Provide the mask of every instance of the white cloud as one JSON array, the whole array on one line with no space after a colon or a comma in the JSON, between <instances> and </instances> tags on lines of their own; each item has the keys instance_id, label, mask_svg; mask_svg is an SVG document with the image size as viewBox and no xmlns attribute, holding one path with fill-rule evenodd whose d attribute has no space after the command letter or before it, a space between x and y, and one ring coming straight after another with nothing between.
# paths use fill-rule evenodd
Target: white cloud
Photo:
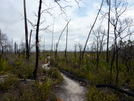
<instances>
[{"instance_id":1,"label":"white cloud","mask_svg":"<svg viewBox=\"0 0 134 101\"><path fill-rule=\"evenodd\" d=\"M69 43L71 50L74 46L74 43L79 42L84 43L86 39L91 26L93 23L97 13L101 0L83 0L83 2L80 2L80 10L79 8L77 4L77 3L72 0L69 1L71 2L65 2L64 0L59 2L62 6L66 6L70 5L73 7L67 7L66 9L66 13L68 17L66 17L66 20L72 19L71 20L69 24L69 37L68 45ZM10 39L14 38L14 41L20 43L22 38L24 39L24 22L22 18L21 13L23 16L23 0L0 0L0 24L1 22L0 29L1 29L3 33L7 34L7 35L9 38ZM61 13L59 6L52 0L44 0L43 9L47 8L48 7L53 7L53 9L49 11L53 14L54 18L55 16L54 25L54 44L56 43L60 34L67 22L64 18L65 18L65 14L64 16L60 15ZM36 24L36 22L37 18L35 16L33 12L35 12L37 15L38 9L38 5L39 1L37 0L26 0L27 6L27 16L29 20ZM45 38L46 42L46 46L49 47L51 46L52 41L51 39L52 33L47 31L40 31L41 39L41 45L43 42ZM41 28L45 28L46 26L51 25L48 30L52 30L53 18L49 14L45 13L42 16L42 21L46 19L46 20L41 26ZM62 36L60 41L59 48L64 49L65 45L65 31ZM132 6L132 8L128 11L126 12L126 16L130 17L130 16L134 18L134 14L131 12L134 12L134 6ZM32 42L34 42L35 34L35 30L33 33ZM100 24L99 18L98 21L96 24L97 28ZM32 28L29 23L29 32ZM103 7L103 10L106 10L106 7ZM106 24L102 24L105 26L103 26L105 29ZM130 0L128 1L132 3L132 0Z\"/></svg>"}]
</instances>

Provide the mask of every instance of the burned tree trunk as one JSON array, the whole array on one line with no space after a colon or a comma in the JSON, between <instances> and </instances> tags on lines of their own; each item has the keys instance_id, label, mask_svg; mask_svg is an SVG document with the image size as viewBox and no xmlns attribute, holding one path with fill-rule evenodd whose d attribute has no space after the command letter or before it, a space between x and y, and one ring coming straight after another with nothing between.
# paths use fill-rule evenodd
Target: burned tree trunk
<instances>
[{"instance_id":1,"label":"burned tree trunk","mask_svg":"<svg viewBox=\"0 0 134 101\"><path fill-rule=\"evenodd\" d=\"M39 28L41 15L41 14L42 0L40 0L39 3L38 16L37 24L36 31L36 56L35 69L33 73L34 77L34 79L37 79L37 72L38 68L39 54Z\"/></svg>"},{"instance_id":2,"label":"burned tree trunk","mask_svg":"<svg viewBox=\"0 0 134 101\"><path fill-rule=\"evenodd\" d=\"M26 8L26 4L25 0L23 0L24 6L24 18L25 30L25 39L26 51L26 59L29 59L29 52L28 39L28 30L27 21Z\"/></svg>"}]
</instances>

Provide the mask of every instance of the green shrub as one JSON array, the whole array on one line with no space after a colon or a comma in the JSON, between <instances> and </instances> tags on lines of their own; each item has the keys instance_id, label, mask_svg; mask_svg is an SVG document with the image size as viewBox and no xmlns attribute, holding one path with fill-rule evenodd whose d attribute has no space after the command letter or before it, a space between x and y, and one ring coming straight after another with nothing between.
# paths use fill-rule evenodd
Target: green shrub
<instances>
[{"instance_id":1,"label":"green shrub","mask_svg":"<svg viewBox=\"0 0 134 101\"><path fill-rule=\"evenodd\" d=\"M87 89L89 89L86 95L87 99L87 101L121 101L119 99L113 92L106 90L103 89L103 91L98 89L95 87L90 87Z\"/></svg>"},{"instance_id":2,"label":"green shrub","mask_svg":"<svg viewBox=\"0 0 134 101\"><path fill-rule=\"evenodd\" d=\"M12 68L12 73L16 75L20 78L26 79L30 76L34 76L33 75L34 66L33 63L27 63L29 62L24 63L20 62L16 62L16 64L14 68L13 70Z\"/></svg>"},{"instance_id":3,"label":"green shrub","mask_svg":"<svg viewBox=\"0 0 134 101\"><path fill-rule=\"evenodd\" d=\"M86 78L93 84L110 84L114 81L110 78L110 76L109 72L108 72L98 69L98 73L97 70L93 69L95 70L91 69L93 70L87 72L86 74Z\"/></svg>"},{"instance_id":4,"label":"green shrub","mask_svg":"<svg viewBox=\"0 0 134 101\"><path fill-rule=\"evenodd\" d=\"M55 99L55 98L51 91L51 88L53 84L53 80L52 82L51 78L47 77L49 78L46 78L45 82L41 83L37 81L31 85L27 86L25 85L21 90L21 95L23 96L20 97L21 101L47 101L49 99Z\"/></svg>"},{"instance_id":5,"label":"green shrub","mask_svg":"<svg viewBox=\"0 0 134 101\"><path fill-rule=\"evenodd\" d=\"M20 96L17 90L9 90L9 91L4 93L3 95L2 93L2 101L20 101L19 95Z\"/></svg>"},{"instance_id":6,"label":"green shrub","mask_svg":"<svg viewBox=\"0 0 134 101\"><path fill-rule=\"evenodd\" d=\"M47 101L48 99L52 101L56 101L57 98L56 97L51 91L53 84L53 80L51 78L47 77L45 81L41 83L42 82L37 81L33 81L21 82L19 86L15 84L16 80L12 79L11 80L7 80L7 78L5 82L2 83L5 85L0 86L1 88L2 86L2 90L6 90L6 92L2 93L2 98L1 96L0 98L4 99L2 100L5 101ZM10 81L12 80L12 82Z\"/></svg>"},{"instance_id":7,"label":"green shrub","mask_svg":"<svg viewBox=\"0 0 134 101\"><path fill-rule=\"evenodd\" d=\"M19 84L17 77L13 76L14 75L9 75L8 77L4 79L4 82L0 83L0 90L5 91L9 90L10 89L16 88L20 85Z\"/></svg>"},{"instance_id":8,"label":"green shrub","mask_svg":"<svg viewBox=\"0 0 134 101\"><path fill-rule=\"evenodd\" d=\"M9 69L8 66L8 64L6 60L1 58L0 61L0 72L1 74L10 70L7 69Z\"/></svg>"},{"instance_id":9,"label":"green shrub","mask_svg":"<svg viewBox=\"0 0 134 101\"><path fill-rule=\"evenodd\" d=\"M44 69L44 73L48 75L48 77L52 78L53 80L54 85L55 84L59 83L63 81L63 77L62 77L60 72L59 72L58 68L51 68L47 70Z\"/></svg>"}]
</instances>

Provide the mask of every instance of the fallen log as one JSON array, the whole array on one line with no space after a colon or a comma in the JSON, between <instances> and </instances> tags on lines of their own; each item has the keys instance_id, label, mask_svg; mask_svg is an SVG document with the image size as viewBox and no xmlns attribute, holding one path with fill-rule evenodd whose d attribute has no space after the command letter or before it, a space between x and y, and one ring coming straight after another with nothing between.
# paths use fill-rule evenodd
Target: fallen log
<instances>
[{"instance_id":1,"label":"fallen log","mask_svg":"<svg viewBox=\"0 0 134 101\"><path fill-rule=\"evenodd\" d=\"M134 97L134 92L131 92L118 88L115 86L107 84L100 84L96 85L97 88L106 87L110 88L115 89L115 90L128 95Z\"/></svg>"},{"instance_id":2,"label":"fallen log","mask_svg":"<svg viewBox=\"0 0 134 101\"><path fill-rule=\"evenodd\" d=\"M85 84L86 85L90 84L89 81L85 80L86 79L76 77L73 75L63 70L60 70L60 72L64 74L70 78L76 80Z\"/></svg>"}]
</instances>

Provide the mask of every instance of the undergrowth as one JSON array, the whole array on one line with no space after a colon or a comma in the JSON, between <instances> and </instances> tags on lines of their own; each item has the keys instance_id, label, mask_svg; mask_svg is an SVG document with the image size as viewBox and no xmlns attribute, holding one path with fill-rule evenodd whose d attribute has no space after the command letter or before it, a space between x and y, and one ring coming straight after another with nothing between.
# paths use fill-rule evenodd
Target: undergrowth
<instances>
[{"instance_id":1,"label":"undergrowth","mask_svg":"<svg viewBox=\"0 0 134 101\"><path fill-rule=\"evenodd\" d=\"M103 89L103 91L95 87L90 87L89 85L88 90L88 91L86 95L87 99L87 101L120 101L119 97L115 94L113 92L106 90L108 89Z\"/></svg>"},{"instance_id":2,"label":"undergrowth","mask_svg":"<svg viewBox=\"0 0 134 101\"><path fill-rule=\"evenodd\" d=\"M8 57L8 60L3 58L0 59L0 75L2 75L3 76L0 82L0 101L47 101L48 99L52 101L57 101L57 97L56 96L52 91L53 88L54 90L55 85L61 82L62 82L63 78L57 68L51 68L47 70L41 68L41 64L43 63L44 59L45 58L40 58L39 65L39 67L37 75L43 77L43 78L41 81L40 79L38 80L28 79L33 77L33 71L35 67L35 58L33 57L30 58L29 61L24 58L26 57L22 56L21 55L19 59L17 56L11 56L13 57Z\"/></svg>"},{"instance_id":3,"label":"undergrowth","mask_svg":"<svg viewBox=\"0 0 134 101\"><path fill-rule=\"evenodd\" d=\"M77 77L83 78L88 80L89 81L91 85L101 84L105 84L116 85L116 76L117 70L116 72L116 67L115 63L113 63L112 72L111 76L110 74L110 70L111 64L104 61L104 58L102 58L98 64L98 67L97 64L96 59L92 56L84 58L81 63L81 65L79 65L79 60L77 56L77 58L71 57L66 61L65 60L64 56L59 56L61 57L56 60L56 65L59 69L64 70ZM107 91L99 90L97 88L93 87L89 87L87 94L87 101L119 101L119 97L118 92L114 93L110 92L111 93L107 93ZM122 86L126 85L130 86L131 89L134 90L134 75L133 70L132 68L129 72L125 71L127 70L124 64L121 64L119 61L119 67L118 82L117 86L118 88L122 88ZM131 97L126 97L126 99L130 99L128 98L134 99ZM110 88L108 92L111 91ZM122 94L121 95L122 97ZM109 100L110 99L112 100Z\"/></svg>"}]
</instances>

